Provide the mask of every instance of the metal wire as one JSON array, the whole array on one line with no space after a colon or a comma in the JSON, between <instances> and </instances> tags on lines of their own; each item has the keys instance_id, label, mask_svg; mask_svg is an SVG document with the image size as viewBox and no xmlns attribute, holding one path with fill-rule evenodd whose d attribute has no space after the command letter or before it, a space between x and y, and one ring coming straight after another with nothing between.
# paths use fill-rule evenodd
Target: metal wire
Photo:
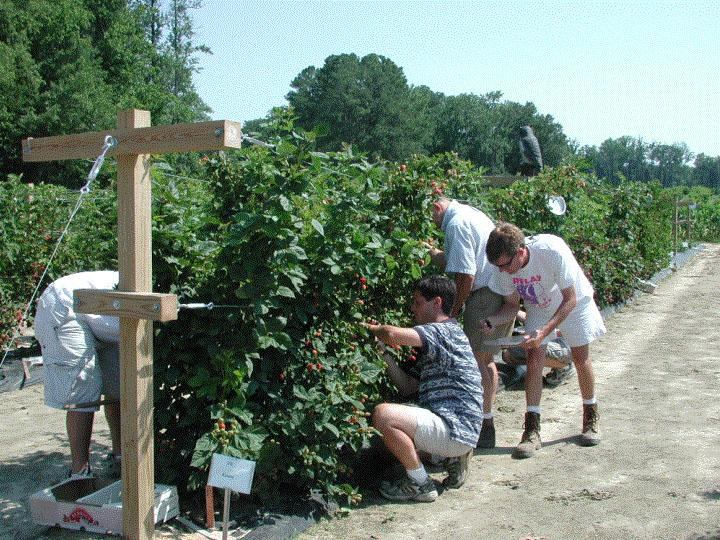
<instances>
[{"instance_id":1,"label":"metal wire","mask_svg":"<svg viewBox=\"0 0 720 540\"><path fill-rule=\"evenodd\" d=\"M96 178L104 162L107 151L117 145L117 141L114 137L107 135L104 141L104 145L99 155L94 162L92 167L87 177L86 183L80 190L80 194L73 210L61 234L55 244L53 251L46 264L42 275L38 281L32 294L26 306L22 317L14 329L13 335L6 346L0 365L0 369L5 361L12 345L15 340L19 337L21 325L27 318L36 295L47 274L58 251L59 247L82 203L85 196L90 192L92 183Z\"/></svg>"}]
</instances>

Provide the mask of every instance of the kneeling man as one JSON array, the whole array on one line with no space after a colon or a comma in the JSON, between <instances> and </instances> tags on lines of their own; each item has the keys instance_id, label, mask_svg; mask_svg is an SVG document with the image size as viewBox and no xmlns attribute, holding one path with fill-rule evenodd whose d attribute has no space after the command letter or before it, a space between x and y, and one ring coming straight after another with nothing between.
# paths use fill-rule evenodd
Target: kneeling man
<instances>
[{"instance_id":1,"label":"kneeling man","mask_svg":"<svg viewBox=\"0 0 720 540\"><path fill-rule=\"evenodd\" d=\"M444 277L436 276L421 280L416 286L411 309L417 326L410 328L370 324L365 325L379 340L389 345L411 346L418 348L417 360L420 371L418 407L384 402L377 406L373 415L373 425L382 433L386 445L406 469L407 477L396 483L383 482L380 489L383 496L392 500L434 501L438 495L433 481L427 473L418 456L418 451L445 457L448 476L443 483L448 488L458 488L465 482L472 453L478 441L483 411L483 392L481 375L468 339L455 319L450 317L456 291L454 282Z\"/></svg>"}]
</instances>

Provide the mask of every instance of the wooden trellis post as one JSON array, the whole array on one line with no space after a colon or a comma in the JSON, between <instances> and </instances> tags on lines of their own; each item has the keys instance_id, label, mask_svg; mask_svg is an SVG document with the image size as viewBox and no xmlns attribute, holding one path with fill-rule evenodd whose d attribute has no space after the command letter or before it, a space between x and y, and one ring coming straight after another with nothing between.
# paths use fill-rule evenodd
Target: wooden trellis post
<instances>
[{"instance_id":1,"label":"wooden trellis post","mask_svg":"<svg viewBox=\"0 0 720 540\"><path fill-rule=\"evenodd\" d=\"M119 287L117 291L85 290L76 292L77 312L120 316L121 416L123 508L123 537L133 539L150 539L154 533L153 341L152 321L166 321L177 319L177 298L173 295L152 293L151 198L150 154L241 148L241 124L224 120L218 121L150 127L150 112L132 109L118 112L117 130L23 140L23 160L32 162L71 159L96 158L103 147L106 134L114 136L118 144L106 153L117 157Z\"/></svg>"}]
</instances>

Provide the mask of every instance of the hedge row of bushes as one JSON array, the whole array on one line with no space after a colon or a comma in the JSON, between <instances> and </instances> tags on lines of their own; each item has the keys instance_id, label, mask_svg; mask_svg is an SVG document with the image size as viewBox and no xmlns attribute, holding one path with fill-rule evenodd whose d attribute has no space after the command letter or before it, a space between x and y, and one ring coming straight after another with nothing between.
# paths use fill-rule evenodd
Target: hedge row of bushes
<instances>
[{"instance_id":1,"label":"hedge row of bushes","mask_svg":"<svg viewBox=\"0 0 720 540\"><path fill-rule=\"evenodd\" d=\"M600 304L614 303L630 296L637 278L647 278L669 262L674 195L653 184L624 183L614 188L569 166L546 170L539 177L500 189L486 188L480 171L451 154L417 158L402 164L369 162L350 150L329 154L314 151L314 134L296 129L290 117L280 115L272 123L274 149L255 147L204 158L196 180L154 174L154 290L179 294L181 302L213 302L222 307L201 311L181 311L178 320L155 328L155 412L158 479L191 489L201 487L211 454L217 451L258 461L255 490L268 494L287 484L300 489L318 488L331 497L357 502L360 496L352 477L352 457L373 432L368 418L373 405L393 394L382 363L360 322L371 318L394 324L409 324L408 302L414 280L436 271L420 241L441 236L430 220L429 205L440 193L479 206L495 219L513 221L530 232L552 232L565 237L595 286ZM29 186L12 179L0 185L0 286L3 332L7 332L15 311L28 298L38 272L71 208L69 192L50 186ZM51 278L73 271L115 267L115 204L111 189L94 191L79 215L51 274ZM564 195L568 208L566 216L555 216L546 207L547 195ZM717 238L717 220L707 219L708 238ZM410 351L397 350L397 358L407 363Z\"/></svg>"}]
</instances>

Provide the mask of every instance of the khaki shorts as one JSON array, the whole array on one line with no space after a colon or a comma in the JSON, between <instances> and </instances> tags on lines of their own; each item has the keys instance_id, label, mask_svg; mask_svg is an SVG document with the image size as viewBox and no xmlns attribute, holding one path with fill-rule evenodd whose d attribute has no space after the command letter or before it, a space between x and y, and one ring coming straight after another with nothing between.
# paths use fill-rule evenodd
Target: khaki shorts
<instances>
[{"instance_id":1,"label":"khaki shorts","mask_svg":"<svg viewBox=\"0 0 720 540\"><path fill-rule=\"evenodd\" d=\"M461 456L474 449L473 446L466 445L451 439L449 430L445 421L431 411L420 407L409 407L415 415L417 423L414 439L415 446L419 450L433 455L445 457L456 457Z\"/></svg>"},{"instance_id":2,"label":"khaki shorts","mask_svg":"<svg viewBox=\"0 0 720 540\"><path fill-rule=\"evenodd\" d=\"M97 341L88 325L82 320L78 320L70 310L51 295L44 296L39 300L35 323L36 336L41 346L45 376L44 384L45 404L53 408L63 409L65 405L98 401L103 393L110 398L119 398L119 357L117 344L109 344ZM99 406L73 409L78 412L93 412L99 410Z\"/></svg>"},{"instance_id":3,"label":"khaki shorts","mask_svg":"<svg viewBox=\"0 0 720 540\"><path fill-rule=\"evenodd\" d=\"M568 365L572 362L572 356L570 348L562 339L557 339L548 342L545 347L545 352L546 358ZM513 346L508 348L508 357L506 362L511 365L523 365L527 363L527 357L526 350L518 346Z\"/></svg>"},{"instance_id":4,"label":"khaki shorts","mask_svg":"<svg viewBox=\"0 0 720 540\"><path fill-rule=\"evenodd\" d=\"M495 314L501 307L503 303L503 297L486 287L482 287L470 293L465 305L463 319L464 323L463 328L469 340L474 353L498 353L501 347L484 345L488 341L511 336L514 324L514 319L493 328L492 334L487 336L482 333L481 324L485 319Z\"/></svg>"}]
</instances>

